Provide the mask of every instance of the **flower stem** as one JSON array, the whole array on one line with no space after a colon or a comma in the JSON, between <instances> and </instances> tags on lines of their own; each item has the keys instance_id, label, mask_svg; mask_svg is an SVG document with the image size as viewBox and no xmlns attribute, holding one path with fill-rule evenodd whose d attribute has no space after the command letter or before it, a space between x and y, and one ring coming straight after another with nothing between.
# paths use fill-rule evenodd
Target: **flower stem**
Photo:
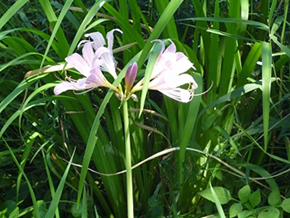
<instances>
[{"instance_id":1,"label":"flower stem","mask_svg":"<svg viewBox=\"0 0 290 218\"><path fill-rule=\"evenodd\" d=\"M127 204L128 214L128 218L134 218L134 214L133 195L132 174L131 165L131 154L130 135L129 123L128 108L127 101L124 101L123 104L123 114L124 126L125 142L126 158L125 162L126 168L127 191Z\"/></svg>"}]
</instances>

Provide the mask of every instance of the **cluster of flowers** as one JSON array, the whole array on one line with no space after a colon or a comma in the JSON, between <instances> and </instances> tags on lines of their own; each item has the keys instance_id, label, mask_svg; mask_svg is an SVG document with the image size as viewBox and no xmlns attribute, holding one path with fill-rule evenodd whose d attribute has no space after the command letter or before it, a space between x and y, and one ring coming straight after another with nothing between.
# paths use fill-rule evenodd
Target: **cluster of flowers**
<instances>
[{"instance_id":1,"label":"cluster of flowers","mask_svg":"<svg viewBox=\"0 0 290 218\"><path fill-rule=\"evenodd\" d=\"M127 100L130 98L137 99L136 95L134 93L142 89L144 79L142 79L133 87L137 75L138 67L136 62L132 63L127 69L125 77L125 90L123 93L121 86L116 87L109 82L104 75L103 72L108 72L115 80L117 77L116 68L117 64L113 55L113 34L115 30L122 33L120 29L115 29L107 33L107 47L105 47L106 42L102 34L97 32L84 35L89 39L80 42L79 46L83 45L82 56L76 53L73 54L65 59L69 68L73 67L82 74L85 78L74 80L68 77L54 88L54 93L57 95L68 90L91 90L97 87L103 86L114 90L117 97L122 101ZM182 52L176 52L176 45L172 42L166 49L162 40L154 40L162 44L162 49L157 59L153 69L148 87L148 89L157 90L171 98L181 102L188 102L192 99L194 95L193 91L198 87L192 76L184 73L191 68L194 68L192 63L188 59ZM179 88L185 84L189 85L187 89Z\"/></svg>"}]
</instances>

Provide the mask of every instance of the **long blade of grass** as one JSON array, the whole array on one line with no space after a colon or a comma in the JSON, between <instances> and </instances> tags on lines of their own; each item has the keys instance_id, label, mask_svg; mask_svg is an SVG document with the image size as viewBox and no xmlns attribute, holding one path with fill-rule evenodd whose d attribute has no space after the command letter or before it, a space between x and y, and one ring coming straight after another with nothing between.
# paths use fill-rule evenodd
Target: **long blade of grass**
<instances>
[{"instance_id":1,"label":"long blade of grass","mask_svg":"<svg viewBox=\"0 0 290 218\"><path fill-rule=\"evenodd\" d=\"M36 218L40 218L40 214L38 209L38 205L36 200L36 196L35 195L31 184L24 171L19 163L12 150L5 140L6 139L2 138L5 143L6 146L10 152L12 158L17 166L19 170L25 179L25 180L27 183L28 188L30 193L31 199L33 203L34 209L34 211Z\"/></svg>"},{"instance_id":2,"label":"long blade of grass","mask_svg":"<svg viewBox=\"0 0 290 218\"><path fill-rule=\"evenodd\" d=\"M152 51L150 54L145 72L144 80L143 85L140 102L140 108L139 117L140 117L144 107L146 95L147 95L149 82L151 77L151 74L154 68L156 61L159 56L161 50L161 46L160 43L157 43L152 50Z\"/></svg>"},{"instance_id":3,"label":"long blade of grass","mask_svg":"<svg viewBox=\"0 0 290 218\"><path fill-rule=\"evenodd\" d=\"M217 195L213 188L211 184L210 183L210 188L212 195L213 198L219 214L220 218L226 218L226 217L225 215L219 199L217 196Z\"/></svg>"},{"instance_id":4,"label":"long blade of grass","mask_svg":"<svg viewBox=\"0 0 290 218\"><path fill-rule=\"evenodd\" d=\"M158 38L159 37L166 26L171 19L175 12L178 8L182 2L184 0L177 0L173 1L170 1L166 8L164 10L162 14L156 24L153 31L150 36L143 49L143 51L138 61L138 66L142 66L152 46L152 45L151 41Z\"/></svg>"},{"instance_id":5,"label":"long blade of grass","mask_svg":"<svg viewBox=\"0 0 290 218\"><path fill-rule=\"evenodd\" d=\"M232 86L234 75L233 77L235 70L235 63L234 59L237 49L237 40L233 38L227 37L225 40L225 50L223 62L221 79L220 84L220 94L223 95L229 92ZM229 16L233 18L240 18L240 0L235 0L237 1L231 1L229 5ZM239 30L239 27L233 23L228 23L227 26L227 32L233 34L237 34Z\"/></svg>"},{"instance_id":6,"label":"long blade of grass","mask_svg":"<svg viewBox=\"0 0 290 218\"><path fill-rule=\"evenodd\" d=\"M0 106L0 113L4 110L9 103L10 103L18 96L27 88L30 86L36 81L46 76L45 74L40 74L36 76L35 76L21 82L3 101L1 101Z\"/></svg>"},{"instance_id":7,"label":"long blade of grass","mask_svg":"<svg viewBox=\"0 0 290 218\"><path fill-rule=\"evenodd\" d=\"M83 193L82 208L82 218L86 218L88 217L87 204L87 197L86 190L85 187Z\"/></svg>"},{"instance_id":8,"label":"long blade of grass","mask_svg":"<svg viewBox=\"0 0 290 218\"><path fill-rule=\"evenodd\" d=\"M77 33L76 33L73 41L71 45L67 54L67 55L71 55L77 46L77 45L79 42L84 33L85 31L86 33L86 28L91 21L95 16L100 9L101 7L102 9L103 4L109 0L99 0L94 3L96 4L94 4L86 15L78 29ZM96 23L96 25L98 24L100 23Z\"/></svg>"},{"instance_id":9,"label":"long blade of grass","mask_svg":"<svg viewBox=\"0 0 290 218\"><path fill-rule=\"evenodd\" d=\"M0 19L0 31L2 28L17 12L22 7L29 1L27 0L19 0L15 2L6 12Z\"/></svg>"},{"instance_id":10,"label":"long blade of grass","mask_svg":"<svg viewBox=\"0 0 290 218\"><path fill-rule=\"evenodd\" d=\"M52 177L51 176L48 164L46 160L47 158L45 154L43 149L41 149L42 154L45 166L46 173L50 191L52 198L54 198L55 192L55 190ZM55 212L55 217L58 218L60 217L59 213L59 209L57 208Z\"/></svg>"},{"instance_id":11,"label":"long blade of grass","mask_svg":"<svg viewBox=\"0 0 290 218\"><path fill-rule=\"evenodd\" d=\"M222 54L221 55L223 49L221 49L219 45L220 41L219 36L216 34L212 34L211 44L210 48L211 50L209 54L210 58L209 72L207 78L207 83L208 87L213 81L213 86L211 90L208 94L208 103L213 102L216 97L216 91L219 84L220 83ZM216 0L214 16L218 17L220 13L219 6L219 0ZM219 29L219 22L213 22L213 28L215 29ZM204 42L207 43L209 42Z\"/></svg>"},{"instance_id":12,"label":"long blade of grass","mask_svg":"<svg viewBox=\"0 0 290 218\"><path fill-rule=\"evenodd\" d=\"M270 105L270 99L271 83L272 63L272 51L271 44L269 43L262 43L262 89L263 109L263 116L264 136L264 150L267 151L268 139L269 120L270 110L269 111Z\"/></svg>"},{"instance_id":13,"label":"long blade of grass","mask_svg":"<svg viewBox=\"0 0 290 218\"><path fill-rule=\"evenodd\" d=\"M74 156L75 150L74 150L72 154L72 156L68 164L60 182L54 196L46 214L45 218L53 218L57 209L60 199L66 180L71 164Z\"/></svg>"},{"instance_id":14,"label":"long blade of grass","mask_svg":"<svg viewBox=\"0 0 290 218\"><path fill-rule=\"evenodd\" d=\"M192 133L194 129L201 101L201 96L196 96L189 104L188 112L186 116L186 120L185 124L184 129L180 138L180 144L179 161L180 183L181 185L184 181L184 167L183 167L185 156L186 148L192 136ZM195 73L194 75L195 81L196 79L197 84L200 84L196 92L201 92L202 88L202 78L200 74Z\"/></svg>"},{"instance_id":15,"label":"long blade of grass","mask_svg":"<svg viewBox=\"0 0 290 218\"><path fill-rule=\"evenodd\" d=\"M165 27L162 34L165 37L169 37L173 39L178 39L178 32L175 23L174 17L172 16L170 16L171 19L169 20L167 25ZM162 14L166 8L168 6L169 2L168 0L164 0L160 1L155 1L156 7L157 5L157 9L159 12L159 14Z\"/></svg>"},{"instance_id":16,"label":"long blade of grass","mask_svg":"<svg viewBox=\"0 0 290 218\"><path fill-rule=\"evenodd\" d=\"M61 43L62 47L63 53L61 57L62 59L66 57L67 51L69 48L69 46L64 34L61 28L61 24L69 8L73 1L74 0L70 0L66 1L64 6L58 18L56 16L54 13L49 1L45 0L40 0L40 2L46 14L48 19L53 27L53 31L45 51L44 56L40 65L40 69L42 68L46 57L50 49L52 43L55 39L56 36L58 40Z\"/></svg>"},{"instance_id":17,"label":"long blade of grass","mask_svg":"<svg viewBox=\"0 0 290 218\"><path fill-rule=\"evenodd\" d=\"M247 82L247 78L251 76L251 74L253 71L262 53L261 46L261 44L257 42L252 47L243 65L243 67L239 76L236 87L239 87L243 85Z\"/></svg>"}]
</instances>

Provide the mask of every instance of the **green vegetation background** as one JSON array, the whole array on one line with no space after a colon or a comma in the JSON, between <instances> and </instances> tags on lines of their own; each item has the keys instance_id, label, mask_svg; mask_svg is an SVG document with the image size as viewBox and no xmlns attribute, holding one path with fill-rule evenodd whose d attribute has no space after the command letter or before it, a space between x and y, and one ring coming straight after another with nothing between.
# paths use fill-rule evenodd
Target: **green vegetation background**
<instances>
[{"instance_id":1,"label":"green vegetation background","mask_svg":"<svg viewBox=\"0 0 290 218\"><path fill-rule=\"evenodd\" d=\"M164 97L160 93L150 91L144 100L146 110L138 117L140 103L129 101L133 165L161 151L165 153L146 162L134 169L134 205L136 217L204 217L212 215L218 217L288 217L290 212L289 173L290 154L289 81L289 22L288 0L186 0L138 1L134 0L94 1L69 0L65 1L32 0L0 1L0 217L126 217L126 188L125 175L105 176L97 174L93 170L105 173L115 173L124 169L124 149L122 123L118 99L105 89L100 88L83 95L76 95L71 91L58 96L53 95L53 88L64 76L64 72L44 73L38 70L46 66L63 63L65 57L79 51L76 46L86 33L98 31L104 34L114 28L121 28L123 35L116 35L115 54L120 69L133 59L137 60L139 66L143 66L138 74L141 78L145 72L144 63L155 39L172 39L180 51L184 52L194 64L196 71L190 72L199 85L196 94L203 92L213 85L209 92L201 96L196 96L189 104L183 104ZM76 72L69 72L74 79L80 75ZM122 72L117 80L121 82Z\"/></svg>"}]
</instances>

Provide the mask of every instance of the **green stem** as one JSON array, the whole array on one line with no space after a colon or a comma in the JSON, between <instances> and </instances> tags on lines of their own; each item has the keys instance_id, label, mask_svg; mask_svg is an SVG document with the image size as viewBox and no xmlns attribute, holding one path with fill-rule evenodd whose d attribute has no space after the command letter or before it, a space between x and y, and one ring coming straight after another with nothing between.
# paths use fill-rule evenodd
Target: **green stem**
<instances>
[{"instance_id":1,"label":"green stem","mask_svg":"<svg viewBox=\"0 0 290 218\"><path fill-rule=\"evenodd\" d=\"M129 119L128 112L128 108L127 101L124 101L123 104L123 114L124 126L125 142L126 158L125 162L126 168L127 191L127 204L128 214L128 218L133 218L134 216L133 196L132 174L131 165L131 153L130 138Z\"/></svg>"}]
</instances>

